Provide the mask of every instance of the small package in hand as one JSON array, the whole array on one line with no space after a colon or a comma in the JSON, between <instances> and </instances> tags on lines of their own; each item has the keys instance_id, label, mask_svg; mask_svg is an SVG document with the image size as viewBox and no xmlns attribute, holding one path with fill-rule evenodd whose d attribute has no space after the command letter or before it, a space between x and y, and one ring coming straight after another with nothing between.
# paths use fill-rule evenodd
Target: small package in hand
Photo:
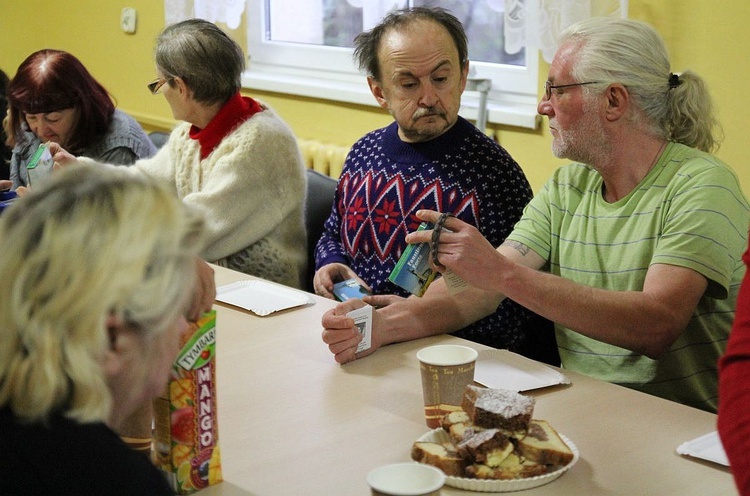
<instances>
[{"instance_id":1,"label":"small package in hand","mask_svg":"<svg viewBox=\"0 0 750 496\"><path fill-rule=\"evenodd\" d=\"M50 175L53 169L54 161L46 143L41 143L25 168L27 168L29 187L38 186L46 178Z\"/></svg>"},{"instance_id":2,"label":"small package in hand","mask_svg":"<svg viewBox=\"0 0 750 496\"><path fill-rule=\"evenodd\" d=\"M342 301L342 302L352 298L359 299L370 294L365 288L358 283L356 279L347 279L347 280L335 283L333 289L333 293L337 300Z\"/></svg>"},{"instance_id":3,"label":"small package in hand","mask_svg":"<svg viewBox=\"0 0 750 496\"><path fill-rule=\"evenodd\" d=\"M415 295L421 297L435 278L437 274L432 268L430 264L431 260L431 248L428 242L419 244L409 244L406 248L388 279L397 285ZM432 229L432 224L423 222L418 228L417 231Z\"/></svg>"},{"instance_id":4,"label":"small package in hand","mask_svg":"<svg viewBox=\"0 0 750 496\"><path fill-rule=\"evenodd\" d=\"M371 348L373 311L373 307L369 305L365 305L364 307L358 308L347 313L346 315L354 320L355 324L363 338L360 342L355 353L359 353Z\"/></svg>"}]
</instances>

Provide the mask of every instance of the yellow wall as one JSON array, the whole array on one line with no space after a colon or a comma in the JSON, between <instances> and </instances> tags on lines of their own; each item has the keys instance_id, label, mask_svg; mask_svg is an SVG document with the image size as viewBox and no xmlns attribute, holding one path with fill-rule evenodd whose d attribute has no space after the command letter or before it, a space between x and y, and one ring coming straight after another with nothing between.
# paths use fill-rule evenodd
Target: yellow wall
<instances>
[{"instance_id":1,"label":"yellow wall","mask_svg":"<svg viewBox=\"0 0 750 496\"><path fill-rule=\"evenodd\" d=\"M144 85L154 78L152 51L154 39L164 25L163 2L156 0L129 0L125 3L96 0L0 0L0 67L11 77L20 63L32 51L49 47L67 50L78 56L94 75L117 99L119 107L135 116L148 128L168 128L174 123L168 106L162 97L149 95ZM750 73L747 62L750 46L750 3L746 0L724 0L716 2L701 0L630 0L629 17L649 21L664 36L671 55L674 72L692 68L706 79L713 95L726 138L718 155L733 167L740 177L745 191L750 193L750 168L744 162L745 155L742 151L748 106ZM380 109L270 93L254 93L277 110L300 138L316 139L348 146L366 132L390 122L390 117ZM551 155L549 134L544 120L541 129L534 131L501 126L495 128L501 142L524 168L535 190L539 188L554 169L562 163ZM137 8L139 29L132 36L119 30L119 12L125 6ZM546 76L547 65L543 63L540 69L540 88Z\"/></svg>"}]
</instances>

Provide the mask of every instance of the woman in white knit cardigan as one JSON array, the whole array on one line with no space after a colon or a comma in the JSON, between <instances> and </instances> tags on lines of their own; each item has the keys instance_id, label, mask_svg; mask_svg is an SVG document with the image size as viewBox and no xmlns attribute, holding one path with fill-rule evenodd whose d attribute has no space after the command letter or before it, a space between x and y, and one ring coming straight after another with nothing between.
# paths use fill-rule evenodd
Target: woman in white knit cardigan
<instances>
[{"instance_id":1,"label":"woman in white knit cardigan","mask_svg":"<svg viewBox=\"0 0 750 496\"><path fill-rule=\"evenodd\" d=\"M240 47L215 25L201 19L191 19L167 27L158 37L155 52L155 59L158 78L148 85L153 94L162 93L169 104L175 118L185 121L173 130L167 142L153 158L138 161L131 168L168 181L183 202L200 207L206 218L207 244L201 255L206 261L294 287L300 287L306 264L303 214L305 193L304 165L294 135L285 122L268 107L240 93L244 56ZM54 156L57 162L71 159L62 151Z\"/></svg>"}]
</instances>

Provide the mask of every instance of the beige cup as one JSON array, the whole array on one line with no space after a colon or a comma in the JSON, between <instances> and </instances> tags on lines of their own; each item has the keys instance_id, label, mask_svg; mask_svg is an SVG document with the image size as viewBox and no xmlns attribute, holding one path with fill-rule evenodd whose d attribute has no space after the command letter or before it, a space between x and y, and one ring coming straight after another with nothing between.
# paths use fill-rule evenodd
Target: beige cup
<instances>
[{"instance_id":1,"label":"beige cup","mask_svg":"<svg viewBox=\"0 0 750 496\"><path fill-rule=\"evenodd\" d=\"M445 481L445 476L442 471L434 467L417 463L400 463L383 466L372 470L367 476L367 481L371 489L372 496L438 496Z\"/></svg>"},{"instance_id":2,"label":"beige cup","mask_svg":"<svg viewBox=\"0 0 750 496\"><path fill-rule=\"evenodd\" d=\"M421 349L416 355L420 363L424 404L424 413L427 426L431 428L440 427L440 421L445 414L451 411L459 410L466 385L473 383L474 379L475 364L478 354L475 350L466 346L456 345L437 345Z\"/></svg>"}]
</instances>

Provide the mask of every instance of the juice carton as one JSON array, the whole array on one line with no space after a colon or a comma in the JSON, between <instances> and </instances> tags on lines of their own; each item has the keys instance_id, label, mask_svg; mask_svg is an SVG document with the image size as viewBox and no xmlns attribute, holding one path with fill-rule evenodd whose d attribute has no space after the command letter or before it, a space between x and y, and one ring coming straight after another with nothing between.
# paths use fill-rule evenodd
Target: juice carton
<instances>
[{"instance_id":1,"label":"juice carton","mask_svg":"<svg viewBox=\"0 0 750 496\"><path fill-rule=\"evenodd\" d=\"M41 143L29 161L26 167L27 169L29 186L37 186L43 182L51 173L53 169L54 161L46 143Z\"/></svg>"},{"instance_id":2,"label":"juice carton","mask_svg":"<svg viewBox=\"0 0 750 496\"><path fill-rule=\"evenodd\" d=\"M217 422L215 336L216 311L212 310L203 315L192 327L181 345L181 349L173 365L171 377L167 388L162 396L154 401L154 453L156 465L165 472L174 491L178 494L189 494L222 481Z\"/></svg>"}]
</instances>

